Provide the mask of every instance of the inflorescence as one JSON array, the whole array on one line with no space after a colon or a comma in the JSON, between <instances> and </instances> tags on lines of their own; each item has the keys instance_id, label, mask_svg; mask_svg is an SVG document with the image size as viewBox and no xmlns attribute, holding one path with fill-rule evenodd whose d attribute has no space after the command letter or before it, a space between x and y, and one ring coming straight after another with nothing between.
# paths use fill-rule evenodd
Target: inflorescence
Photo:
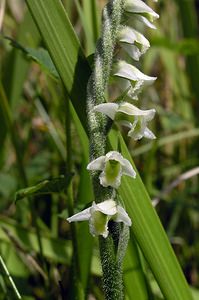
<instances>
[{"instance_id":1,"label":"inflorescence","mask_svg":"<svg viewBox=\"0 0 199 300\"><path fill-rule=\"evenodd\" d=\"M108 225L109 221L121 222L127 226L131 226L131 221L127 213L121 205L116 201L116 191L120 185L122 174L135 178L136 174L130 162L126 159L117 151L110 151L106 154L106 141L107 137L106 126L109 119L116 123L129 129L128 136L135 140L139 140L143 137L150 139L155 139L155 136L148 127L148 123L154 118L155 113L155 109L141 110L133 104L126 101L107 102L106 99L107 90L110 76L117 77L125 81L125 90L123 93L133 100L138 100L139 93L143 85L152 83L156 78L148 76L144 74L134 66L123 60L114 61L115 47L119 45L133 60L138 61L141 56L148 50L150 46L149 42L140 32L133 28L136 22L141 22L151 28L155 28L153 21L160 16L141 0L113 0L108 2L103 11L102 34L96 46L94 70L88 83L87 94L87 100L88 122L90 134L90 155L91 161L86 168L91 171L93 182L95 195L99 195L101 190L104 199L96 199L92 206L68 218L68 222L89 220L90 233L94 236L102 235L105 239L109 234ZM128 20L128 24L124 23Z\"/></svg>"}]
</instances>

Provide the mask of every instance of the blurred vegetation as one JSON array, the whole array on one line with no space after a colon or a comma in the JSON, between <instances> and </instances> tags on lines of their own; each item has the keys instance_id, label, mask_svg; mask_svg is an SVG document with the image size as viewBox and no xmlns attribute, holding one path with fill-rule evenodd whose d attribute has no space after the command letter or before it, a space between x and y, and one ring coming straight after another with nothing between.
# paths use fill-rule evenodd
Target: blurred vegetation
<instances>
[{"instance_id":1,"label":"blurred vegetation","mask_svg":"<svg viewBox=\"0 0 199 300\"><path fill-rule=\"evenodd\" d=\"M85 169L88 154L84 150L87 146L82 127L73 109L70 105L64 89L58 79L58 75L52 63L24 1L20 0L15 1L7 0L3 11L4 0L0 2L0 11L3 15L0 19L0 118L1 122L0 131L0 258L0 299L75 299L72 293L76 288L76 283L73 279L74 260L72 249L70 228L65 219L70 211L69 202L72 192L77 210L84 208L87 203L93 201L89 175ZM155 108L158 112L151 128L158 138L152 142L141 141L136 143L125 139L146 187L153 201L189 284L193 289L195 299L199 299L199 221L199 84L199 45L198 34L199 6L198 1L188 0L163 0L156 3L149 1L160 15L157 26L158 30L146 33L151 43L151 47L139 64L141 69L147 74L158 77L156 83L143 91L141 101L143 108ZM80 40L86 56L90 56L94 51L96 41L99 35L101 9L107 1L63 0L64 6ZM91 299L103 299L100 277L101 273L96 240L91 238L88 233L88 224L81 223L76 228L79 237L77 247L81 248L81 259L84 269L81 274L82 285ZM151 274L144 262L153 294L150 299L163 299ZM66 124L70 125L70 138L66 139ZM70 158L66 150L70 141L72 148ZM22 189L33 186L32 192ZM71 120L69 124L65 117L70 115ZM67 176L63 184L63 175ZM15 204L17 190L17 200Z\"/></svg>"}]
</instances>

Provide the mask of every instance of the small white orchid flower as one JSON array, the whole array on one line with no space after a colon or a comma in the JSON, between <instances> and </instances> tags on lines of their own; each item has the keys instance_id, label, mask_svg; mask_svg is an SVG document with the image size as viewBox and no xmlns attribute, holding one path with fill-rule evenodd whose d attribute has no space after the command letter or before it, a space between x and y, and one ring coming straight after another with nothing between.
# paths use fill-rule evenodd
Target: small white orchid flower
<instances>
[{"instance_id":1,"label":"small white orchid flower","mask_svg":"<svg viewBox=\"0 0 199 300\"><path fill-rule=\"evenodd\" d=\"M147 51L150 46L150 44L148 40L140 33L134 29L131 28L127 26L122 26L119 32L118 37L119 41L121 45L128 54L134 59L138 61L141 55L142 55Z\"/></svg>"},{"instance_id":2,"label":"small white orchid flower","mask_svg":"<svg viewBox=\"0 0 199 300\"><path fill-rule=\"evenodd\" d=\"M115 151L110 151L104 156L102 156L94 160L88 164L87 169L90 170L98 170L102 171L99 177L100 181L100 184L106 187L110 186L117 189L121 183L121 179L122 175L127 175L134 178L136 177L136 173L133 168L129 161L122 156L119 152Z\"/></svg>"},{"instance_id":3,"label":"small white orchid flower","mask_svg":"<svg viewBox=\"0 0 199 300\"><path fill-rule=\"evenodd\" d=\"M159 18L159 15L155 12L147 5L142 1L140 0L125 0L124 8L126 12L133 13L135 14L135 17L141 21L147 26L153 29L157 28L152 24L153 20Z\"/></svg>"},{"instance_id":4,"label":"small white orchid flower","mask_svg":"<svg viewBox=\"0 0 199 300\"><path fill-rule=\"evenodd\" d=\"M131 88L129 92L129 95L135 99L137 99L137 95L139 92L141 87L145 84L150 84L157 79L154 77L148 76L144 74L135 67L129 64L124 61L120 60L121 61L116 62L113 67L113 75L118 77L126 79L130 82L131 86Z\"/></svg>"},{"instance_id":5,"label":"small white orchid flower","mask_svg":"<svg viewBox=\"0 0 199 300\"><path fill-rule=\"evenodd\" d=\"M103 113L113 120L114 120L127 127L130 128L128 135L129 136L135 140L139 140L143 137L145 137L149 139L155 139L155 135L151 132L147 126L147 123L153 119L155 114L155 109L143 110L141 110L135 106L127 102L125 102L120 104L114 103L105 103L95 106L94 109L95 111Z\"/></svg>"},{"instance_id":6,"label":"small white orchid flower","mask_svg":"<svg viewBox=\"0 0 199 300\"><path fill-rule=\"evenodd\" d=\"M90 233L94 236L102 235L105 239L107 237L109 232L108 229L108 223L110 220L114 220L116 222L123 222L126 226L131 226L131 220L128 215L124 209L124 208L119 205L117 205L115 201L111 199L105 201L98 204L94 203L93 201L92 206L68 218L67 217L68 222L83 221L87 220L89 221Z\"/></svg>"}]
</instances>

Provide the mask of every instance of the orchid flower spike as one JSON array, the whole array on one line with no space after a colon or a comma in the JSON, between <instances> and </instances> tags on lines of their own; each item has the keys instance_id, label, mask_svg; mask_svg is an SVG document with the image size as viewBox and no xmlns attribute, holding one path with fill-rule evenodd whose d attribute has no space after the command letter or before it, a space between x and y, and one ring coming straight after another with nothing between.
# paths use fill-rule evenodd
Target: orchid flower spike
<instances>
[{"instance_id":1,"label":"orchid flower spike","mask_svg":"<svg viewBox=\"0 0 199 300\"><path fill-rule=\"evenodd\" d=\"M157 29L156 28L152 23L155 19L159 18L159 15L155 12L146 4L143 1L139 0L125 0L124 9L125 11L129 13L133 13L136 18L142 22L147 26L153 29Z\"/></svg>"},{"instance_id":2,"label":"orchid flower spike","mask_svg":"<svg viewBox=\"0 0 199 300\"><path fill-rule=\"evenodd\" d=\"M149 139L155 139L155 135L151 132L147 126L147 123L153 119L155 114L155 109L143 110L141 110L135 106L127 102L125 102L120 104L114 103L105 103L95 106L94 109L95 111L100 112L106 115L110 118L129 128L128 136L134 139L134 140L138 140L142 138L143 137L145 137Z\"/></svg>"},{"instance_id":3,"label":"orchid flower spike","mask_svg":"<svg viewBox=\"0 0 199 300\"><path fill-rule=\"evenodd\" d=\"M142 55L147 51L150 46L150 44L148 40L140 33L134 29L130 28L132 27L125 26L121 26L120 30L118 34L118 39L122 47L134 60L138 61L141 55Z\"/></svg>"},{"instance_id":4,"label":"orchid flower spike","mask_svg":"<svg viewBox=\"0 0 199 300\"><path fill-rule=\"evenodd\" d=\"M111 219L112 220L116 222L121 222L128 226L131 226L131 220L128 215L124 208L119 205L117 205L115 201L111 199L105 201L98 204L94 203L93 201L92 206L68 218L67 217L68 222L83 221L87 220L89 221L90 233L94 236L102 235L105 239L107 237L109 232L108 229L108 223Z\"/></svg>"},{"instance_id":5,"label":"orchid flower spike","mask_svg":"<svg viewBox=\"0 0 199 300\"><path fill-rule=\"evenodd\" d=\"M121 183L121 179L122 175L127 175L134 178L136 177L136 173L133 168L129 161L122 156L119 152L115 151L109 151L105 156L101 156L98 158L90 162L87 167L88 170L98 170L102 171L99 177L100 181L100 184L105 187L111 186L112 187L117 189Z\"/></svg>"},{"instance_id":6,"label":"orchid flower spike","mask_svg":"<svg viewBox=\"0 0 199 300\"><path fill-rule=\"evenodd\" d=\"M140 88L145 84L150 84L157 79L155 78L157 77L151 77L144 74L135 67L125 62L120 60L114 64L113 71L113 75L118 77L123 78L128 80L131 86L130 93L132 98L137 99L137 95L140 91Z\"/></svg>"}]
</instances>

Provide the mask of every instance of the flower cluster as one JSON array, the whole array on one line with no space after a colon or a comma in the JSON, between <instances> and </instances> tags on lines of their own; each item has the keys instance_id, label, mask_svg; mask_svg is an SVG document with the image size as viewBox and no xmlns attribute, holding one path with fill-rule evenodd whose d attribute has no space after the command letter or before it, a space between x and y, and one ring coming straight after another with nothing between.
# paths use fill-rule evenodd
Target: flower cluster
<instances>
[{"instance_id":1,"label":"flower cluster","mask_svg":"<svg viewBox=\"0 0 199 300\"><path fill-rule=\"evenodd\" d=\"M125 0L123 6L122 11L127 15L129 20L128 25L120 24L117 33L116 41L120 44L121 48L128 53L130 57L136 61L145 53L150 46L149 41L139 32L130 26L131 17L133 14L133 19L143 23L150 28L155 28L153 21L159 17L152 9L141 0ZM115 103L112 102L95 105L90 113L101 114L105 115L113 121L129 128L128 136L135 140L139 140L143 137L150 139L155 139L155 136L148 127L148 123L154 118L155 113L155 109L142 110L130 103L124 101ZM68 222L89 220L90 231L93 236L98 235L102 235L105 239L108 235L108 223L111 219L116 222L121 222L128 226L131 226L131 221L125 210L113 199L109 199L97 204L93 202L92 206L68 218ZM112 187L114 190L120 187L122 174L135 178L136 174L130 162L126 159L117 151L112 151L95 159L88 164L87 169L92 172L99 172L99 182L104 187ZM141 89L144 85L152 83L157 78L145 75L134 66L122 60L112 63L112 76L121 78L125 83L127 94L134 100L138 100L138 95Z\"/></svg>"}]
</instances>

